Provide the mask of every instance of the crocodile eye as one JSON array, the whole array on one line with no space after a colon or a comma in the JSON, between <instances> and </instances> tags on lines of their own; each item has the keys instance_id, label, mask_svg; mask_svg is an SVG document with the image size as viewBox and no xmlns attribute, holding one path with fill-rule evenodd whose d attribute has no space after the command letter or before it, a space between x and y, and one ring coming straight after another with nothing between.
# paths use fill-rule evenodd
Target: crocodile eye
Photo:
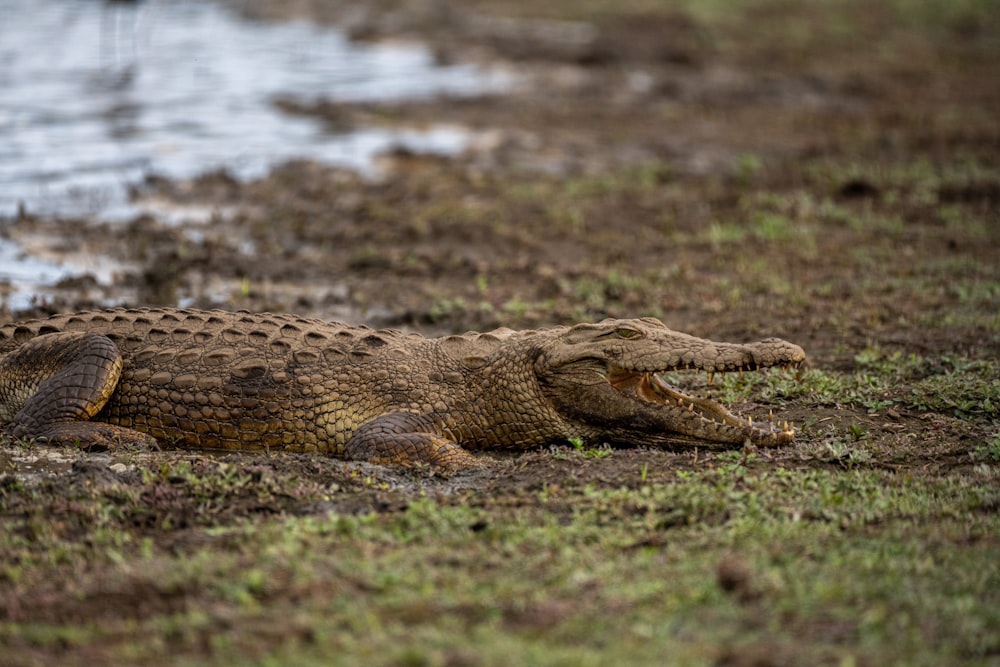
<instances>
[{"instance_id":1,"label":"crocodile eye","mask_svg":"<svg viewBox=\"0 0 1000 667\"><path fill-rule=\"evenodd\" d=\"M637 330L629 328L620 328L616 330L616 334L619 338L626 339L636 339L642 337L642 333Z\"/></svg>"}]
</instances>

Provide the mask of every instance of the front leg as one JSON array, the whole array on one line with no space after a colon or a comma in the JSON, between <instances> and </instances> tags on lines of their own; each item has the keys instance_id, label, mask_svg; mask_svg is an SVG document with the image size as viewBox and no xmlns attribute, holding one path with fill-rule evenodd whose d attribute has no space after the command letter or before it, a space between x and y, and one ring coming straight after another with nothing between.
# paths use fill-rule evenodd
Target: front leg
<instances>
[{"instance_id":1,"label":"front leg","mask_svg":"<svg viewBox=\"0 0 1000 667\"><path fill-rule=\"evenodd\" d=\"M475 456L442 434L440 421L429 415L405 412L393 412L376 418L368 422L355 431L345 446L344 454L347 459L362 460L385 465L411 465L425 463L438 468L453 470L476 467L480 465Z\"/></svg>"},{"instance_id":2,"label":"front leg","mask_svg":"<svg viewBox=\"0 0 1000 667\"><path fill-rule=\"evenodd\" d=\"M148 435L124 427L89 421L99 413L113 393L124 365L116 344L105 336L81 331L46 334L33 338L0 359L0 424L3 434L15 438L37 439L56 444L72 444L90 448L105 449L124 442L155 446L155 439Z\"/></svg>"}]
</instances>

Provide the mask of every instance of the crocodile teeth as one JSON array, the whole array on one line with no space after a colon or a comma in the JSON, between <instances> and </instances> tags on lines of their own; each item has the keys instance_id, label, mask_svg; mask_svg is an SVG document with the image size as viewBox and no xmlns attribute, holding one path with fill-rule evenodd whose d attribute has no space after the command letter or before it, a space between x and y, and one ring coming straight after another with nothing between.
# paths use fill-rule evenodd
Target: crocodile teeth
<instances>
[{"instance_id":1,"label":"crocodile teeth","mask_svg":"<svg viewBox=\"0 0 1000 667\"><path fill-rule=\"evenodd\" d=\"M767 421L760 419L756 422L750 415L740 416L729 412L724 405L709 398L687 396L671 386L657 373L649 373L646 377L649 384L645 386L653 393L646 396L648 399L654 396L665 404L672 405L689 413L692 420L699 419L706 425L711 425L717 434L728 434L728 437L771 438L776 442L787 441L794 437L794 427L786 421L783 423L776 420L772 410L768 412ZM715 372L724 373L724 371L707 371L711 380Z\"/></svg>"}]
</instances>

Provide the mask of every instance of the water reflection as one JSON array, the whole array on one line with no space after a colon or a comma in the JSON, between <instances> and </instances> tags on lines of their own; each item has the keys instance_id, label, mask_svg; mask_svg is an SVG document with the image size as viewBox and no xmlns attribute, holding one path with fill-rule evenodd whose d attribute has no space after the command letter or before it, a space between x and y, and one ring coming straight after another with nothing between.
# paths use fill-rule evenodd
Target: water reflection
<instances>
[{"instance_id":1,"label":"water reflection","mask_svg":"<svg viewBox=\"0 0 1000 667\"><path fill-rule=\"evenodd\" d=\"M151 172L183 177L223 167L242 178L260 174L272 164L293 157L307 157L363 169L374 152L400 142L417 142L417 150L458 150L464 139L461 132L441 127L427 133L372 130L340 135L327 135L314 120L282 114L272 102L279 95L354 100L412 97L440 93L471 93L496 83L473 66L436 67L428 51L414 46L361 45L349 42L340 32L304 22L270 24L246 21L214 3L189 0L134 2L82 2L78 0L0 0L0 215L13 215L21 202L32 212L98 213L110 217L124 204L124 186Z\"/></svg>"}]
</instances>

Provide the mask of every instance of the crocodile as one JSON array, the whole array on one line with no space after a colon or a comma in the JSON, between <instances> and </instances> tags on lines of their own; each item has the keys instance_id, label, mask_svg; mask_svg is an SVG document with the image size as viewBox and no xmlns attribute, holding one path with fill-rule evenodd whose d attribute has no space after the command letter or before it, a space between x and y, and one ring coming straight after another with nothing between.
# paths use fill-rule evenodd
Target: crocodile
<instances>
[{"instance_id":1,"label":"crocodile","mask_svg":"<svg viewBox=\"0 0 1000 667\"><path fill-rule=\"evenodd\" d=\"M793 441L794 426L741 418L711 399L683 393L663 379L663 373L686 370L720 373L799 366L806 356L800 347L775 337L748 344L719 343L672 331L656 318L618 319L535 330L500 329L434 338L393 330L326 322L291 315L168 308L116 309L57 315L0 326L0 432L10 438L102 449L129 444L209 449L311 451L377 463L462 468L478 464L473 450L542 446L579 438L582 442L670 448L711 443L775 446Z\"/></svg>"}]
</instances>

